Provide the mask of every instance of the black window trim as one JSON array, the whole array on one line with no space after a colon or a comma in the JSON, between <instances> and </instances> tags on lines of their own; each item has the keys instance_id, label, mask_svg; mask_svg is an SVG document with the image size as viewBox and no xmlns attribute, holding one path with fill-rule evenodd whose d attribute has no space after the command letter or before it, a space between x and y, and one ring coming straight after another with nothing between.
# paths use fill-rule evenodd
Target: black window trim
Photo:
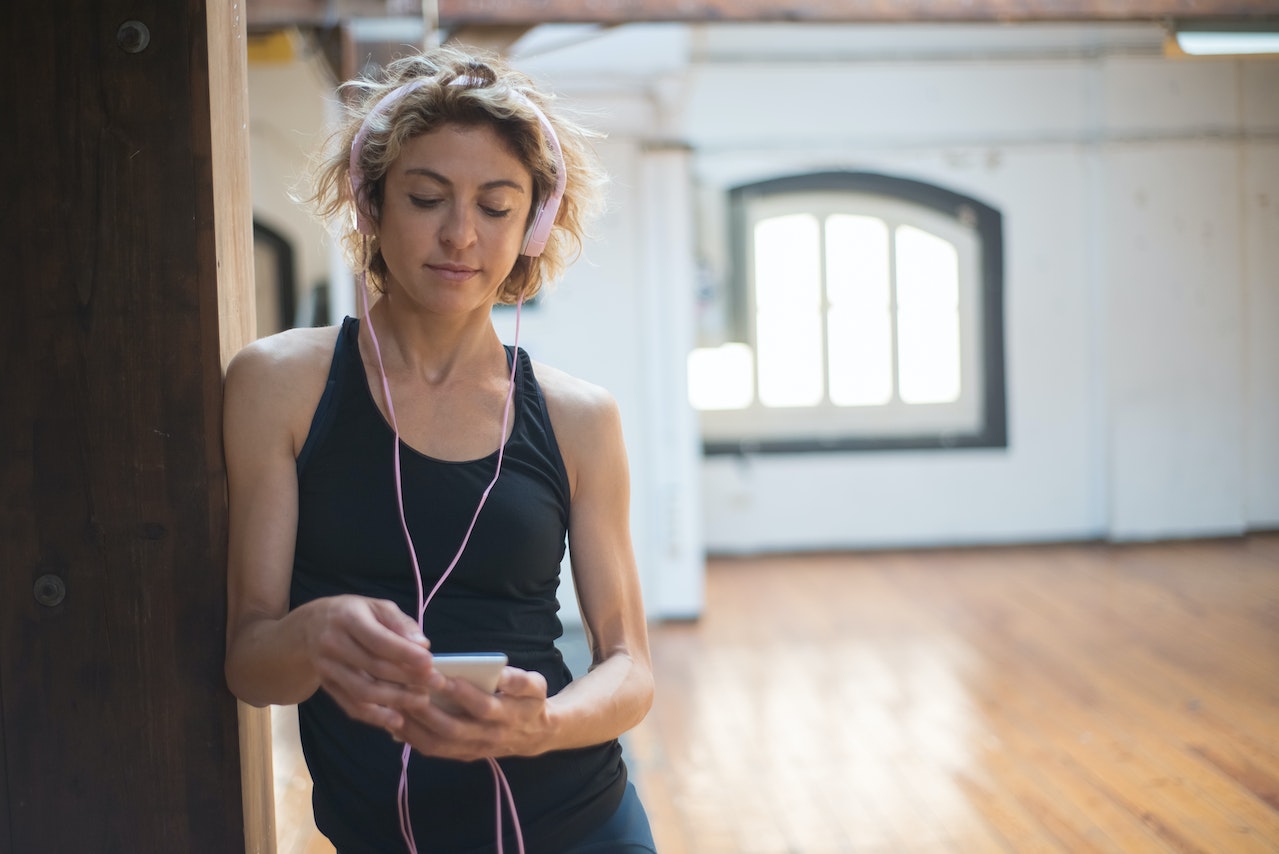
<instances>
[{"instance_id":1,"label":"black window trim","mask_svg":"<svg viewBox=\"0 0 1279 854\"><path fill-rule=\"evenodd\" d=\"M1003 289L1004 272L1002 215L998 210L974 198L932 184L879 173L852 171L834 171L778 177L733 188L729 192L729 211L732 295L730 314L732 326L743 333L750 327L745 289L749 262L746 223L749 202L768 196L806 192L857 193L910 202L973 226L981 249L982 366L984 389L982 426L976 431L836 437L804 437L703 441L704 455L788 454L845 451L944 450L966 448L1004 448L1008 447L1006 397Z\"/></svg>"},{"instance_id":2,"label":"black window trim","mask_svg":"<svg viewBox=\"0 0 1279 854\"><path fill-rule=\"evenodd\" d=\"M296 324L296 306L295 257L293 245L284 234L255 217L252 222L252 234L254 243L264 246L270 251L275 268L277 290L274 296L282 330L292 329Z\"/></svg>"}]
</instances>

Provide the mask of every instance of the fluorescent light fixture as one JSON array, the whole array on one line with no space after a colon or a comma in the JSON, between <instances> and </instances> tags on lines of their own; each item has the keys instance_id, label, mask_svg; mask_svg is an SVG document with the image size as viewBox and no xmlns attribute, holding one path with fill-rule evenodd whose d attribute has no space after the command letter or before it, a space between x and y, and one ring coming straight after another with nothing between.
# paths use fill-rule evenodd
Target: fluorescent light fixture
<instances>
[{"instance_id":1,"label":"fluorescent light fixture","mask_svg":"<svg viewBox=\"0 0 1279 854\"><path fill-rule=\"evenodd\" d=\"M1179 21L1174 24L1173 31L1178 47L1186 54L1200 56L1279 54L1279 19L1258 19L1254 20L1206 21Z\"/></svg>"},{"instance_id":2,"label":"fluorescent light fixture","mask_svg":"<svg viewBox=\"0 0 1279 854\"><path fill-rule=\"evenodd\" d=\"M1279 54L1279 33L1179 32L1176 37L1179 47L1187 54L1198 55Z\"/></svg>"}]
</instances>

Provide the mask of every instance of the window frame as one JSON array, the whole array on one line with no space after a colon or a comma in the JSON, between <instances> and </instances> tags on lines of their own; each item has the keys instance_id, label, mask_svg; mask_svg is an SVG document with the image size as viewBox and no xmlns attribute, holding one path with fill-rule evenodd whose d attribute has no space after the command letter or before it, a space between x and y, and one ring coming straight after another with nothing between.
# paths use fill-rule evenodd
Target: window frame
<instances>
[{"instance_id":1,"label":"window frame","mask_svg":"<svg viewBox=\"0 0 1279 854\"><path fill-rule=\"evenodd\" d=\"M255 252L254 262L257 262L256 252L260 249L266 257L262 260L273 268L275 293L272 307L278 314L276 326L280 327L262 334L292 329L296 324L296 268L294 246L285 235L255 217L252 222L252 245Z\"/></svg>"},{"instance_id":2,"label":"window frame","mask_svg":"<svg viewBox=\"0 0 1279 854\"><path fill-rule=\"evenodd\" d=\"M747 342L754 350L752 275L751 241L748 232L751 206L772 196L814 194L879 196L891 203L905 203L926 209L932 214L963 224L975 233L979 257L977 291L981 302L977 312L980 340L978 344L980 384L977 427L970 430L932 429L832 435L803 435L749 438L702 438L705 455L764 453L804 453L838 451L881 451L968 448L1005 448L1008 444L1005 383L1002 214L994 208L974 198L932 184L871 172L820 172L774 178L729 189L730 283L727 309L731 340ZM812 410L819 419L823 406Z\"/></svg>"}]
</instances>

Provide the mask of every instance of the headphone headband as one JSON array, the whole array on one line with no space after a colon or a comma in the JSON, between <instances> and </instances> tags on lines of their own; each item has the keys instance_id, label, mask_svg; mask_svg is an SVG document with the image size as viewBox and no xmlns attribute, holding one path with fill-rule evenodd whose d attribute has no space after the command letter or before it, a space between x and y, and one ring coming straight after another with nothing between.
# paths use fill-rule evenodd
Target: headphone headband
<instances>
[{"instance_id":1,"label":"headphone headband","mask_svg":"<svg viewBox=\"0 0 1279 854\"><path fill-rule=\"evenodd\" d=\"M521 250L522 255L536 257L542 253L548 241L566 186L566 168L558 136L546 115L534 102L522 93L511 90L536 116L555 157L556 184L554 190L539 206L526 233ZM349 172L355 215L355 226L361 234L374 234L374 223L362 204L360 192L365 182L365 175L359 167L359 159L373 120L384 115L398 102L427 83L431 78L418 78L396 88L382 98L366 115L352 142L349 165ZM484 82L478 78L460 75L448 85L473 87Z\"/></svg>"}]
</instances>

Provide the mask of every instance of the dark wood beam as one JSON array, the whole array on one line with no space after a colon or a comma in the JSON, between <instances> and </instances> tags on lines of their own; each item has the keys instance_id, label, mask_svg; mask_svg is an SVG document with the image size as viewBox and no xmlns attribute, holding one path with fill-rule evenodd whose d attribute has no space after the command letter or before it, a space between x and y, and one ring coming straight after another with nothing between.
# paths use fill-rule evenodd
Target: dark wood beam
<instances>
[{"instance_id":1,"label":"dark wood beam","mask_svg":"<svg viewBox=\"0 0 1279 854\"><path fill-rule=\"evenodd\" d=\"M246 840L237 704L224 679L227 515L221 441L222 362L249 338L253 307L244 22L234 1L10 0L0 6L0 31L17 34L0 54L0 75L23 84L0 89L3 207L4 312L0 313L0 508L0 852L202 852L273 851L273 835Z\"/></svg>"},{"instance_id":2,"label":"dark wood beam","mask_svg":"<svg viewBox=\"0 0 1279 854\"><path fill-rule=\"evenodd\" d=\"M564 22L617 24L629 22L856 22L879 23L902 22L1117 21L1279 16L1279 3L1272 0L621 0L605 3L594 0L537 0L533 2L508 2L504 0L438 0L440 24L445 28L482 24L509 25Z\"/></svg>"},{"instance_id":3,"label":"dark wood beam","mask_svg":"<svg viewBox=\"0 0 1279 854\"><path fill-rule=\"evenodd\" d=\"M594 0L438 0L438 25L447 30L476 26L531 26L544 23L586 23L619 24L631 22L800 22L831 23L1117 21L1156 21L1169 19L1260 18L1279 16L1279 0L615 0L611 3ZM422 17L423 7L419 0L248 0L245 9L250 30L289 26L308 28L324 27L359 18Z\"/></svg>"}]
</instances>

